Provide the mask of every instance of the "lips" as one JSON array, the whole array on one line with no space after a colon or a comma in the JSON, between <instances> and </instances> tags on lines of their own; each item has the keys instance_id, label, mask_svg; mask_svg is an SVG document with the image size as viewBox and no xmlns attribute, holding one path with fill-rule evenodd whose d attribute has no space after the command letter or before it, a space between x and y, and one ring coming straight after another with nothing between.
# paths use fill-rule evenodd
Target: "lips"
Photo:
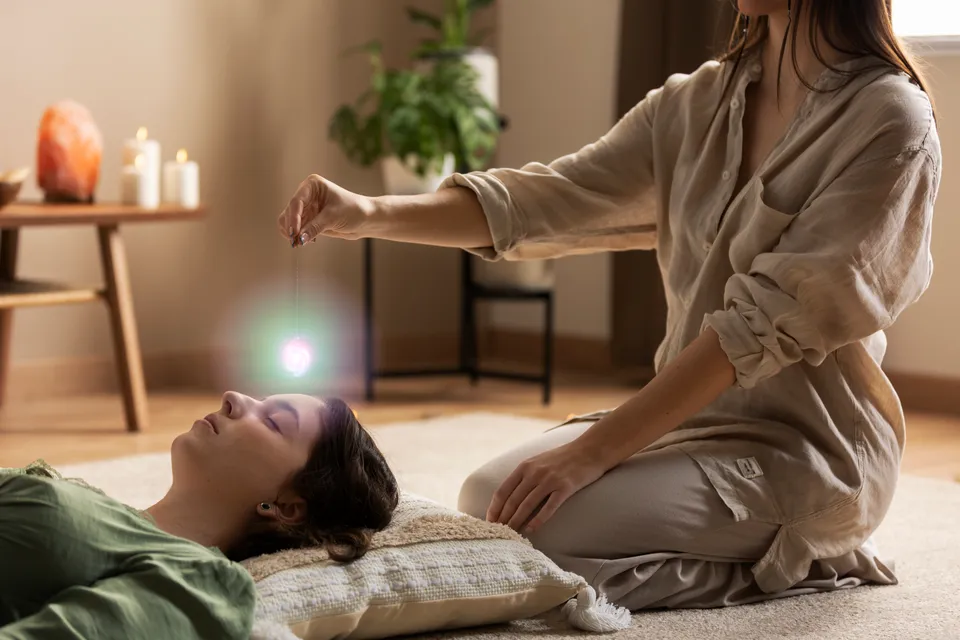
<instances>
[{"instance_id":1,"label":"lips","mask_svg":"<svg viewBox=\"0 0 960 640\"><path fill-rule=\"evenodd\" d=\"M217 414L210 414L204 417L204 421L208 423L211 426L215 433L219 435L219 428L217 422Z\"/></svg>"}]
</instances>

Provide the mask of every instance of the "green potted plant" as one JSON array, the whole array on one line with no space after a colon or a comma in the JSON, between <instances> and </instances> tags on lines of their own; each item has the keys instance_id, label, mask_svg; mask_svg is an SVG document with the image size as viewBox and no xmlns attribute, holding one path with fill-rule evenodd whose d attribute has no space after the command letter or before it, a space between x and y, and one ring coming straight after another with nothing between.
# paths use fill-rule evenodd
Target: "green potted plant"
<instances>
[{"instance_id":1,"label":"green potted plant","mask_svg":"<svg viewBox=\"0 0 960 640\"><path fill-rule=\"evenodd\" d=\"M473 67L478 75L477 82L479 90L496 109L498 105L498 65L496 57L483 45L490 33L489 29L473 30L472 23L476 12L492 5L495 0L444 0L444 10L442 15L436 15L411 7L406 8L408 15L412 21L427 27L432 33L430 37L422 39L414 54L415 59L428 63L439 58L458 57Z\"/></svg>"},{"instance_id":2,"label":"green potted plant","mask_svg":"<svg viewBox=\"0 0 960 640\"><path fill-rule=\"evenodd\" d=\"M329 136L351 160L365 167L380 162L387 191L394 194L422 193L435 190L443 179L456 169L474 170L485 167L494 152L499 132L499 119L493 107L478 89L476 70L459 57L453 56L440 58L426 68L410 69L390 69L384 65L379 42L364 46L372 66L371 87L354 103L341 106L329 121Z\"/></svg>"},{"instance_id":3,"label":"green potted plant","mask_svg":"<svg viewBox=\"0 0 960 640\"><path fill-rule=\"evenodd\" d=\"M493 4L494 0L444 0L444 10L442 15L434 15L411 7L407 9L410 19L429 28L434 33L422 40L414 56L420 62L418 68L426 70L443 60L458 59L474 68L477 89L495 108L499 104L499 70L498 61L494 54L482 46L488 33L482 30L474 31L471 25L476 12ZM505 261L490 262L476 258L474 271L476 280L489 286L503 286L523 288L552 288L555 282L554 262L549 260Z\"/></svg>"},{"instance_id":4,"label":"green potted plant","mask_svg":"<svg viewBox=\"0 0 960 640\"><path fill-rule=\"evenodd\" d=\"M494 0L445 0L443 15L439 16L411 7L406 8L412 21L425 25L436 32L436 37L422 40L420 46L415 53L415 57L430 57L440 54L462 54L482 44L489 33L488 29L472 34L471 25L474 13L493 4Z\"/></svg>"}]
</instances>

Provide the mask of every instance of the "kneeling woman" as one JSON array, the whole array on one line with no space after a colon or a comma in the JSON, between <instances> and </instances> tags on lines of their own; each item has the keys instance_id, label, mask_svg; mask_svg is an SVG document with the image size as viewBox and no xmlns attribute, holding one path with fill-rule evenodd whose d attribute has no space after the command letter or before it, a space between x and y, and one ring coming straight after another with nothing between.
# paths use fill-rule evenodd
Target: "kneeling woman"
<instances>
[{"instance_id":1,"label":"kneeling woman","mask_svg":"<svg viewBox=\"0 0 960 640\"><path fill-rule=\"evenodd\" d=\"M930 241L934 200L940 183L941 156L933 110L921 79L892 31L888 0L737 0L741 16L731 52L654 90L598 141L551 163L454 176L435 195L363 198L314 175L305 182L280 217L280 232L291 239L372 237L462 247L491 259L547 258L603 250L656 249L668 301L667 334L657 356L657 377L616 411L570 423L486 465L471 476L461 492L461 509L527 531L533 543L565 568L581 574L614 601L629 608L718 606L867 583L892 584L896 576L868 542L893 500L904 439L904 418L897 395L881 368L887 327L927 288L932 272Z\"/></svg>"},{"instance_id":2,"label":"kneeling woman","mask_svg":"<svg viewBox=\"0 0 960 640\"><path fill-rule=\"evenodd\" d=\"M141 513L79 482L68 480L40 461L22 469L0 469L0 640L55 638L245 639L250 636L256 595L252 579L237 562L256 555L305 546L327 545L333 558L346 562L365 554L372 533L387 526L399 500L396 480L376 445L343 400L294 395L269 397L262 401L228 391L219 411L196 421L190 430L177 437L171 448L173 483L164 499Z\"/></svg>"}]
</instances>

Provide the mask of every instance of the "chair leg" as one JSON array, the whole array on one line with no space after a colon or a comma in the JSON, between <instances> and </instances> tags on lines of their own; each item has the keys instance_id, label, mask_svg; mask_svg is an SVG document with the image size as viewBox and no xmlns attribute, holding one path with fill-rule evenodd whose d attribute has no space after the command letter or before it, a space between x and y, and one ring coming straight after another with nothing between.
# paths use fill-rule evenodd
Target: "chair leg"
<instances>
[{"instance_id":1,"label":"chair leg","mask_svg":"<svg viewBox=\"0 0 960 640\"><path fill-rule=\"evenodd\" d=\"M473 294L474 285L472 273L471 255L464 250L461 254L461 299L460 322L460 367L461 371L468 374L471 385L476 385L479 379L478 370L478 344L476 310L476 300Z\"/></svg>"},{"instance_id":2,"label":"chair leg","mask_svg":"<svg viewBox=\"0 0 960 640\"><path fill-rule=\"evenodd\" d=\"M148 427L147 401L140 348L139 344L127 263L124 245L117 225L105 225L97 227L106 293L106 300L109 310L119 378L123 399L127 430L131 432L142 431Z\"/></svg>"},{"instance_id":3,"label":"chair leg","mask_svg":"<svg viewBox=\"0 0 960 640\"><path fill-rule=\"evenodd\" d=\"M553 293L549 292L545 300L544 345L543 349L544 357L543 405L549 405L551 400L553 360L553 352L554 344L553 335L554 329L553 324L554 320L553 305Z\"/></svg>"},{"instance_id":4,"label":"chair leg","mask_svg":"<svg viewBox=\"0 0 960 640\"><path fill-rule=\"evenodd\" d=\"M371 239L367 238L363 240L364 280L364 371L365 397L367 401L374 401L374 388L375 366L373 330L373 248Z\"/></svg>"},{"instance_id":5,"label":"chair leg","mask_svg":"<svg viewBox=\"0 0 960 640\"><path fill-rule=\"evenodd\" d=\"M478 368L478 337L475 300L472 295L467 294L463 312L467 315L464 329L466 344L465 348L466 356L466 368L469 374L471 385L476 385L479 379Z\"/></svg>"},{"instance_id":6,"label":"chair leg","mask_svg":"<svg viewBox=\"0 0 960 640\"><path fill-rule=\"evenodd\" d=\"M0 314L0 406L5 402L7 388L13 324L13 309L1 309ZM4 229L0 234L0 280L11 281L16 278L16 266L18 249L19 229Z\"/></svg>"}]
</instances>

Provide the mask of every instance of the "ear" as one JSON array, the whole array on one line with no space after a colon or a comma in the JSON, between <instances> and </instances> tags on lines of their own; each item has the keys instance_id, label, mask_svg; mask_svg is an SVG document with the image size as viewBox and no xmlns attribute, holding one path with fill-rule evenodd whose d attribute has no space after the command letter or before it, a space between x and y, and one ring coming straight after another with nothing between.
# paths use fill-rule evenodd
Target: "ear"
<instances>
[{"instance_id":1,"label":"ear","mask_svg":"<svg viewBox=\"0 0 960 640\"><path fill-rule=\"evenodd\" d=\"M263 517L274 520L282 524L293 525L304 521L306 517L307 507L305 500L298 496L292 494L290 495L281 495L273 502L269 504L270 509L264 509L262 504L257 507L258 514Z\"/></svg>"}]
</instances>

